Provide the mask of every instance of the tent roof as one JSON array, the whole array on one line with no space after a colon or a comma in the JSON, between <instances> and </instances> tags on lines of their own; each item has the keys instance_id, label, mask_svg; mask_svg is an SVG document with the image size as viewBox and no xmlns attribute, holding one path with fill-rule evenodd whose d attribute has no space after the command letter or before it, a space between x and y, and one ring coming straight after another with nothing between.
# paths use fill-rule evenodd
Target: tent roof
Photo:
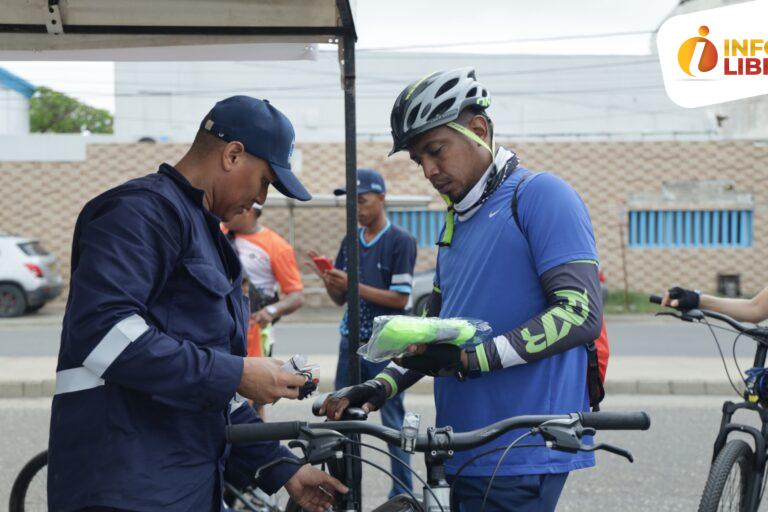
<instances>
[{"instance_id":1,"label":"tent roof","mask_svg":"<svg viewBox=\"0 0 768 512\"><path fill-rule=\"evenodd\" d=\"M0 60L215 60L314 58L314 44L335 42L345 33L354 33L354 22L350 0L4 0L0 16ZM222 44L233 45L225 49L209 47Z\"/></svg>"}]
</instances>

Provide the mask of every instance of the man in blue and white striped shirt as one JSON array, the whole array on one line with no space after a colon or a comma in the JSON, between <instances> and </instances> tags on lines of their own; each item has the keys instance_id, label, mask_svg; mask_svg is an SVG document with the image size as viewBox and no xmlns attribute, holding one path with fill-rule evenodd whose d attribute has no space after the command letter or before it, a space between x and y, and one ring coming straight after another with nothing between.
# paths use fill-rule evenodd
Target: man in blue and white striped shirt
<instances>
[{"instance_id":1,"label":"man in blue and white striped shirt","mask_svg":"<svg viewBox=\"0 0 768 512\"><path fill-rule=\"evenodd\" d=\"M417 252L416 239L407 232L392 224L386 216L385 203L386 186L382 175L371 169L358 169L358 211L360 254L360 329L361 343L366 343L371 336L373 321L376 316L403 314L412 290L413 273ZM346 303L348 261L345 238L342 242L333 269L321 275L329 295L340 307ZM340 327L341 339L335 384L337 390L349 385L348 353L348 310L342 320ZM397 429L401 427L404 415L403 398L401 394L381 408L383 425ZM361 378L365 381L373 378L385 368L388 363L373 363L361 360ZM392 470L395 476L410 489L412 481L410 471L393 460ZM408 463L410 456L399 448L389 446L390 453ZM390 497L404 492L403 486L394 484ZM339 196L347 193L345 189L338 189L333 192Z\"/></svg>"}]
</instances>

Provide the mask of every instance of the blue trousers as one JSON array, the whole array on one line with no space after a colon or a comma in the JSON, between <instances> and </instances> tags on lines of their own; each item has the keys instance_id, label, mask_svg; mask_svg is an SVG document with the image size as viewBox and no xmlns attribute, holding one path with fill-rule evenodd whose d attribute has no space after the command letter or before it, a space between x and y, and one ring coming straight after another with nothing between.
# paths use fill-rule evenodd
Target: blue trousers
<instances>
[{"instance_id":1,"label":"blue trousers","mask_svg":"<svg viewBox=\"0 0 768 512\"><path fill-rule=\"evenodd\" d=\"M401 393L396 397L387 401L380 411L383 425L398 430L402 427L404 416L403 394ZM348 339L342 335L339 351L335 382L335 386L337 390L350 385L349 376L349 360ZM371 380L387 366L388 362L372 363L361 358L361 381ZM412 490L412 473L400 463L393 459L391 468L394 476L404 483L408 490ZM400 459L410 466L410 454L395 446L387 445L391 455ZM390 497L406 492L404 487L394 482L390 493Z\"/></svg>"},{"instance_id":2,"label":"blue trousers","mask_svg":"<svg viewBox=\"0 0 768 512\"><path fill-rule=\"evenodd\" d=\"M568 473L559 474L527 475L508 477L496 477L493 482L493 486L488 495L484 512L554 512L567 477ZM451 477L447 478L454 487L454 504L458 504L457 510L461 512L480 512L490 477L461 477L457 480Z\"/></svg>"}]
</instances>

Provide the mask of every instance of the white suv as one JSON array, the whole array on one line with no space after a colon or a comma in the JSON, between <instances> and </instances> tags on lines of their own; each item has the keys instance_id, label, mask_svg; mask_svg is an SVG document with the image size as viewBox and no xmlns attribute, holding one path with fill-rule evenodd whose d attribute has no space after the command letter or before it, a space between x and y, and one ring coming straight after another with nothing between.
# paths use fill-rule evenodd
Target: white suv
<instances>
[{"instance_id":1,"label":"white suv","mask_svg":"<svg viewBox=\"0 0 768 512\"><path fill-rule=\"evenodd\" d=\"M0 317L8 317L17 316L40 309L44 304L60 295L62 288L62 279L58 270L55 257L44 250L36 240L10 235L0 234Z\"/></svg>"}]
</instances>

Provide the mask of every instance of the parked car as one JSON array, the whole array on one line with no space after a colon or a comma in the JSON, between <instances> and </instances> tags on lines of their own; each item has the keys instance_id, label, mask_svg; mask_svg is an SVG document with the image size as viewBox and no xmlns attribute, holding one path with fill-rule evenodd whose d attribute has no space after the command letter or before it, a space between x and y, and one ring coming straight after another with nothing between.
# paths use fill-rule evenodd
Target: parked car
<instances>
[{"instance_id":1,"label":"parked car","mask_svg":"<svg viewBox=\"0 0 768 512\"><path fill-rule=\"evenodd\" d=\"M413 279L412 292L409 302L408 308L414 316L422 316L423 312L427 306L429 298L433 289L435 270L431 269L422 271L416 272Z\"/></svg>"},{"instance_id":2,"label":"parked car","mask_svg":"<svg viewBox=\"0 0 768 512\"><path fill-rule=\"evenodd\" d=\"M38 241L20 236L0 234L0 317L12 317L35 311L39 309L48 302L59 296L62 290L62 280L55 257L44 250Z\"/></svg>"}]
</instances>

